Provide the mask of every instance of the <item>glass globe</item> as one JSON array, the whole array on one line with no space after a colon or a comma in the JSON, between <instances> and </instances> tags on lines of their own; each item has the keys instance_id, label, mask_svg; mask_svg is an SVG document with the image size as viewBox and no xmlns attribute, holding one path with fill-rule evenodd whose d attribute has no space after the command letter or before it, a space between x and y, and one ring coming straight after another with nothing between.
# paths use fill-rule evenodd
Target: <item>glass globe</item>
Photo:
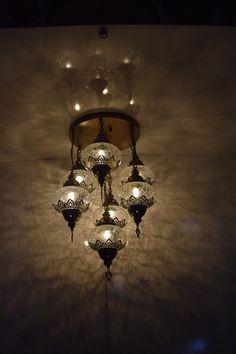
<instances>
[{"instance_id":1,"label":"glass globe","mask_svg":"<svg viewBox=\"0 0 236 354\"><path fill-rule=\"evenodd\" d=\"M121 154L119 149L114 145L109 143L103 142L99 142L88 145L85 149L82 150L81 155L81 160L85 167L91 170L96 165L107 165L112 169L116 169L121 163Z\"/></svg>"},{"instance_id":2,"label":"glass globe","mask_svg":"<svg viewBox=\"0 0 236 354\"><path fill-rule=\"evenodd\" d=\"M92 233L89 239L89 244L92 249L97 251L103 248L113 248L117 250L124 248L127 243L127 238L126 234L124 230L118 226L114 225L107 224L105 225L101 225L96 227Z\"/></svg>"},{"instance_id":3,"label":"glass globe","mask_svg":"<svg viewBox=\"0 0 236 354\"><path fill-rule=\"evenodd\" d=\"M56 191L56 194L53 203L53 205L56 211L61 212L68 209L77 209L81 211L81 212L85 212L88 208L90 203L90 196L88 191L83 188L75 186L64 186L66 187L62 187Z\"/></svg>"},{"instance_id":4,"label":"glass globe","mask_svg":"<svg viewBox=\"0 0 236 354\"><path fill-rule=\"evenodd\" d=\"M144 205L147 207L149 207L153 205L155 201L154 192L153 187L149 184L145 182L135 181L137 182L132 182L124 183L121 188L120 198L121 200L121 204L123 207L128 209L130 205Z\"/></svg>"},{"instance_id":5,"label":"glass globe","mask_svg":"<svg viewBox=\"0 0 236 354\"><path fill-rule=\"evenodd\" d=\"M117 226L124 227L127 223L128 218L128 214L126 210L120 206L118 205L108 205L107 208L108 211L110 216L114 221ZM95 225L102 219L104 211L104 207L103 209L102 207L95 210L94 217L94 221Z\"/></svg>"},{"instance_id":6,"label":"glass globe","mask_svg":"<svg viewBox=\"0 0 236 354\"><path fill-rule=\"evenodd\" d=\"M89 193L92 193L96 187L97 185L97 181L92 172L87 170L79 169L74 169L73 172L76 180L79 184L79 187L86 189ZM63 184L68 177L70 173L71 172L67 172L64 176L61 184Z\"/></svg>"},{"instance_id":7,"label":"glass globe","mask_svg":"<svg viewBox=\"0 0 236 354\"><path fill-rule=\"evenodd\" d=\"M152 170L148 167L144 165L137 165L137 167L139 174L144 180L146 183L153 184L155 181L155 176ZM122 172L121 173L121 184L126 183L131 175L132 174L133 166L129 166L125 168L124 168Z\"/></svg>"}]
</instances>

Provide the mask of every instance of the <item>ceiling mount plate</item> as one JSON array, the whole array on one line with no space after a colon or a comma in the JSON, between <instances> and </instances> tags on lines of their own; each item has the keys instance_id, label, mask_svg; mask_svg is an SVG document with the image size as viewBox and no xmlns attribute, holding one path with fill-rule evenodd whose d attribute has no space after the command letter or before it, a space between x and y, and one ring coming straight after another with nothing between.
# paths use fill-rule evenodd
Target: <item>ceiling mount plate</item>
<instances>
[{"instance_id":1,"label":"ceiling mount plate","mask_svg":"<svg viewBox=\"0 0 236 354\"><path fill-rule=\"evenodd\" d=\"M98 112L86 113L80 116L70 125L69 132L70 140L72 140L73 132L74 130L74 144L83 148L88 145L94 142L99 130L99 119L103 118L103 128L108 138L110 143L116 145L120 150L124 150L132 146L131 135L131 126L133 126L134 132L134 138L136 142L140 136L140 130L139 123L132 117L122 112L110 111L96 111Z\"/></svg>"}]
</instances>

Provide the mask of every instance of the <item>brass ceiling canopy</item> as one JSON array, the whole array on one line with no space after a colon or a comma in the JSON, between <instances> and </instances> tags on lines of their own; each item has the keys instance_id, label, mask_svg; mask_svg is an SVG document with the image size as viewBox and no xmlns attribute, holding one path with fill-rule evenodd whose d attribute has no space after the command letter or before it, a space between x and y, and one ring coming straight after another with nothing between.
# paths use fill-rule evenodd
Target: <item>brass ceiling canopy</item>
<instances>
[{"instance_id":1,"label":"brass ceiling canopy","mask_svg":"<svg viewBox=\"0 0 236 354\"><path fill-rule=\"evenodd\" d=\"M104 120L103 121L103 130L109 140L110 143L116 146L121 150L124 150L132 146L131 132L131 126L133 130L133 135L136 143L140 136L140 127L138 122L132 117L122 112L112 111L97 111L84 114L80 116L70 124L69 133L70 140L72 140L73 133L74 131L74 143L77 147L79 144L82 149L93 142L97 135L99 124L100 119Z\"/></svg>"}]
</instances>

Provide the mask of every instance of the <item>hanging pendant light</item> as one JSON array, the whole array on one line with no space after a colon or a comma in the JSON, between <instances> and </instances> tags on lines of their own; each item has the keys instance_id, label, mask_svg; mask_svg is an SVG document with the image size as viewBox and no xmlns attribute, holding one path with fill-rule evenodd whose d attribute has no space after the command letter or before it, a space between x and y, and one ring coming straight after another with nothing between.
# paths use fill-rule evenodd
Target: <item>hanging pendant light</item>
<instances>
[{"instance_id":1,"label":"hanging pendant light","mask_svg":"<svg viewBox=\"0 0 236 354\"><path fill-rule=\"evenodd\" d=\"M110 267L114 258L116 257L118 251L125 247L127 242L127 238L125 232L110 215L108 210L105 206L104 212L101 219L96 222L96 226L90 237L88 241L90 246L93 250L97 251L100 257L104 262L105 267L106 266L107 270L106 275L109 280L111 276Z\"/></svg>"},{"instance_id":2,"label":"hanging pendant light","mask_svg":"<svg viewBox=\"0 0 236 354\"><path fill-rule=\"evenodd\" d=\"M136 165L140 176L143 178L144 182L145 182L151 185L155 182L155 176L152 170L147 166L142 163L137 163L137 162L134 164L133 161L131 161L128 167L124 168L120 175L121 179L121 184L127 183L130 176L131 176L133 168L133 166ZM139 162L141 162L140 159Z\"/></svg>"},{"instance_id":3,"label":"hanging pendant light","mask_svg":"<svg viewBox=\"0 0 236 354\"><path fill-rule=\"evenodd\" d=\"M132 132L133 128L131 127L132 144L131 148L132 154L132 158L130 162L128 167L124 168L120 175L121 179L121 184L127 183L132 173L134 166L137 168L139 176L141 176L144 182L145 182L151 185L155 182L155 176L153 172L150 167L144 165L143 161L141 161L137 153L136 148L136 143L133 137L133 133Z\"/></svg>"},{"instance_id":4,"label":"hanging pendant light","mask_svg":"<svg viewBox=\"0 0 236 354\"><path fill-rule=\"evenodd\" d=\"M77 152L77 158L75 163L73 167L73 171L75 178L78 183L78 186L85 189L86 190L90 193L92 193L95 189L97 185L97 181L92 172L88 170L86 170L81 160L81 154L80 147L78 147ZM68 173L64 176L64 180L67 178L70 172L66 172Z\"/></svg>"},{"instance_id":5,"label":"hanging pendant light","mask_svg":"<svg viewBox=\"0 0 236 354\"><path fill-rule=\"evenodd\" d=\"M152 184L154 181L154 175L151 169L145 167L143 163L139 158L136 151L136 144L135 140L133 136L133 128L131 125L132 147L131 146L132 154L132 159L128 167L123 172L121 176L121 191L120 195L121 201L121 205L126 209L127 209L131 217L133 218L136 225L136 233L137 237L140 237L140 233L139 224L141 223L142 219L146 212L147 208L151 207L154 204L155 200ZM128 176L127 172L130 173Z\"/></svg>"},{"instance_id":6,"label":"hanging pendant light","mask_svg":"<svg viewBox=\"0 0 236 354\"><path fill-rule=\"evenodd\" d=\"M87 211L90 204L90 196L88 190L82 187L80 183L76 179L74 172L74 156L73 152L74 144L74 131L72 136L71 153L71 165L72 167L68 177L63 186L57 190L54 200L53 205L56 211L62 213L63 216L68 225L71 230L71 240L73 243L73 233L76 223L80 218L82 213Z\"/></svg>"},{"instance_id":7,"label":"hanging pendant light","mask_svg":"<svg viewBox=\"0 0 236 354\"><path fill-rule=\"evenodd\" d=\"M89 244L92 249L98 252L99 255L107 269L106 275L109 280L111 277L110 267L114 258L116 257L118 251L125 247L127 240L126 235L123 229L127 222L127 215L118 204L113 195L111 185L112 179L110 175L106 179L103 189L102 198L104 195L104 202L102 199L103 205L102 212L101 214L101 209L98 209L95 214L95 228L92 234L89 239Z\"/></svg>"},{"instance_id":8,"label":"hanging pendant light","mask_svg":"<svg viewBox=\"0 0 236 354\"><path fill-rule=\"evenodd\" d=\"M141 223L142 219L146 212L147 208L151 207L155 202L153 189L151 185L145 182L145 181L139 174L137 168L134 167L131 175L128 179L128 182L123 184L121 189L121 205L126 209L127 209L131 217L133 218L136 225L136 232L138 238L140 234L139 224Z\"/></svg>"},{"instance_id":9,"label":"hanging pendant light","mask_svg":"<svg viewBox=\"0 0 236 354\"><path fill-rule=\"evenodd\" d=\"M103 120L101 117L99 120L99 132L93 144L88 145L85 149L82 150L81 156L82 162L87 169L92 170L95 176L96 176L101 187L103 186L106 176L111 172L109 171L116 169L121 163L121 154L119 149L114 145L109 143L109 141L106 135L103 130Z\"/></svg>"},{"instance_id":10,"label":"hanging pendant light","mask_svg":"<svg viewBox=\"0 0 236 354\"><path fill-rule=\"evenodd\" d=\"M122 228L127 224L128 216L128 214L126 210L122 207L119 204L115 198L112 192L112 178L110 174L109 174L106 179L104 185L104 199L103 206L97 209L94 214L95 224L97 226L100 224L101 220L101 216L104 212L104 208L105 206L106 210L109 214L109 215L113 220L115 224L116 225Z\"/></svg>"},{"instance_id":11,"label":"hanging pendant light","mask_svg":"<svg viewBox=\"0 0 236 354\"><path fill-rule=\"evenodd\" d=\"M90 198L89 193L85 188L79 187L79 183L76 181L75 176L72 170L67 180L61 188L57 190L55 198L53 205L56 211L62 213L64 218L71 230L71 240L73 243L73 231L75 227L76 223L80 218L82 213L88 210L90 203Z\"/></svg>"}]
</instances>

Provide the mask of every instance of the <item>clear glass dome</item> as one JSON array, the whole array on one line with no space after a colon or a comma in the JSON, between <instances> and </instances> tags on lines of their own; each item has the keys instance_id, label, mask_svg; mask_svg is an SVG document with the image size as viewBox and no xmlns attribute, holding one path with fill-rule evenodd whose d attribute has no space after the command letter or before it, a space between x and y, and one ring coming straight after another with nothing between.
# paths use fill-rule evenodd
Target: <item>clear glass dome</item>
<instances>
[{"instance_id":1,"label":"clear glass dome","mask_svg":"<svg viewBox=\"0 0 236 354\"><path fill-rule=\"evenodd\" d=\"M124 183L121 187L121 191L120 196L121 200L121 204L124 208L128 208L129 206L137 204L142 205L146 205L144 206L149 207L154 204L155 200L154 192L153 187L149 184L145 182L141 182L137 181L139 182L132 182Z\"/></svg>"},{"instance_id":2,"label":"clear glass dome","mask_svg":"<svg viewBox=\"0 0 236 354\"><path fill-rule=\"evenodd\" d=\"M116 205L109 205L108 207L108 211L110 215L110 217L119 225L117 226L123 227L127 224L128 216L128 214L126 210L120 206ZM94 222L96 226L96 222L102 219L104 211L104 208L102 207L95 210L94 217Z\"/></svg>"},{"instance_id":3,"label":"clear glass dome","mask_svg":"<svg viewBox=\"0 0 236 354\"><path fill-rule=\"evenodd\" d=\"M62 187L56 191L55 197L53 203L54 208L59 212L62 212L63 210L70 209L78 209L82 212L84 212L88 209L90 202L90 195L88 191L83 188L75 186L64 186L66 187Z\"/></svg>"},{"instance_id":4,"label":"clear glass dome","mask_svg":"<svg viewBox=\"0 0 236 354\"><path fill-rule=\"evenodd\" d=\"M74 169L73 172L76 180L79 184L79 187L86 189L89 193L93 192L94 190L97 186L97 181L92 172L87 170L79 169ZM70 173L70 171L64 175L64 176L61 182L62 185L66 180L67 180Z\"/></svg>"},{"instance_id":5,"label":"clear glass dome","mask_svg":"<svg viewBox=\"0 0 236 354\"><path fill-rule=\"evenodd\" d=\"M101 165L105 164L109 166L110 166L111 169L116 169L121 163L121 154L119 149L114 145L109 143L103 142L97 142L99 143L94 143L89 145L84 149L82 150L81 155L81 159L85 167L91 170L95 165Z\"/></svg>"},{"instance_id":6,"label":"clear glass dome","mask_svg":"<svg viewBox=\"0 0 236 354\"><path fill-rule=\"evenodd\" d=\"M145 181L147 183L151 184L155 182L155 176L152 170L148 167L144 165L137 165L137 167L139 174ZM133 166L129 166L125 168L124 168L120 175L121 179L121 184L126 183L131 175L132 173Z\"/></svg>"},{"instance_id":7,"label":"clear glass dome","mask_svg":"<svg viewBox=\"0 0 236 354\"><path fill-rule=\"evenodd\" d=\"M115 248L118 250L124 248L127 243L127 237L125 231L121 228L119 226L106 224L108 225L103 225L97 226L91 234L91 235L88 241L91 248L97 251L98 250L102 248Z\"/></svg>"}]
</instances>

